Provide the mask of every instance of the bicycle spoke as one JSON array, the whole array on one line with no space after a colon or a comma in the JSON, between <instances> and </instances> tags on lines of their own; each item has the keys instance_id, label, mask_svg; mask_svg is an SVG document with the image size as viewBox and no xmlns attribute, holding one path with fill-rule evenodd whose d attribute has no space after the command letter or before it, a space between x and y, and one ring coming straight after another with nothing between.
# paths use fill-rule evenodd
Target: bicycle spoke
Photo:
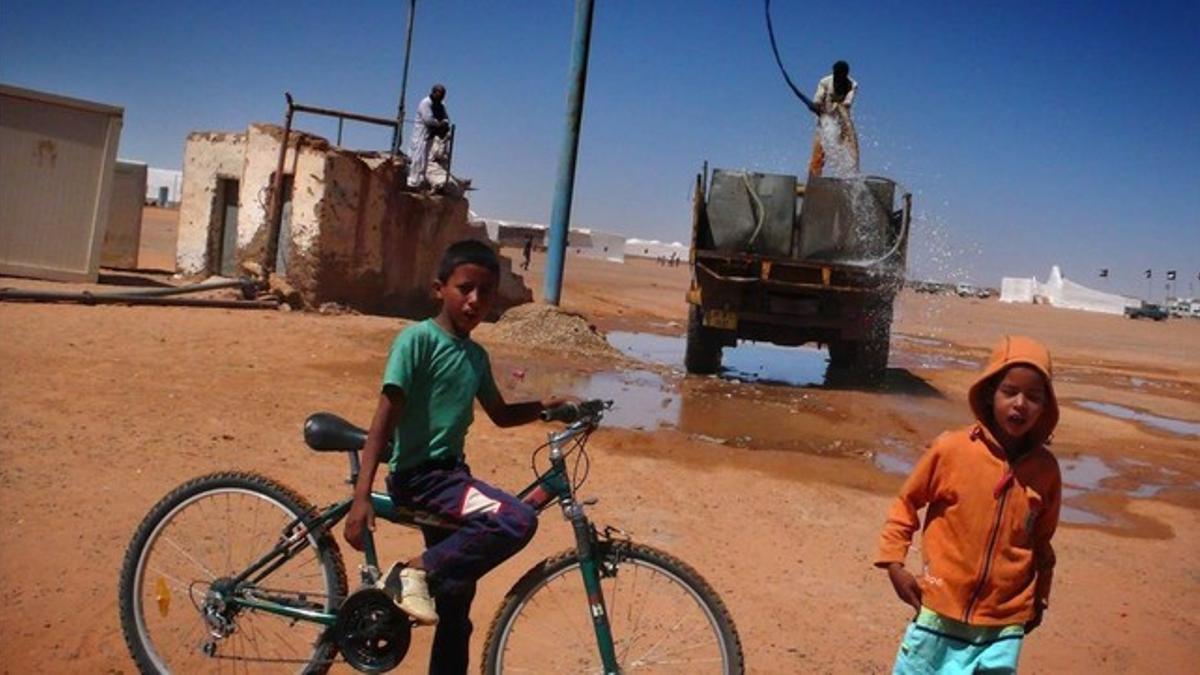
<instances>
[{"instance_id":1,"label":"bicycle spoke","mask_svg":"<svg viewBox=\"0 0 1200 675\"><path fill-rule=\"evenodd\" d=\"M247 583L215 606L213 593L233 593L226 583L278 545L283 527L311 506L295 512L278 501L269 485L201 490L166 513L144 544L140 565L138 629L144 643L155 650L148 655L158 671L254 673L273 663L300 667L313 661L332 646L320 641L325 627L308 621L295 619L240 603L238 599L327 612L334 598L344 595L345 589L333 586L335 579L312 534L306 542L307 548L292 558L279 557L264 563L270 586ZM161 587L181 599L190 599L185 609L163 604ZM206 655L204 645L211 644L213 649Z\"/></svg>"},{"instance_id":2,"label":"bicycle spoke","mask_svg":"<svg viewBox=\"0 0 1200 675\"><path fill-rule=\"evenodd\" d=\"M636 549L622 555L614 574L601 577L601 590L607 605L609 624L619 667L625 671L684 671L689 675L729 672L728 652L717 619L694 586ZM603 673L590 614L582 611L586 597L578 563L567 559L538 585L530 587L519 604L514 605L508 624L499 624L494 630L502 630L503 639L493 648L499 660L493 665L507 672L558 672ZM580 603L580 612L569 612L572 602Z\"/></svg>"},{"instance_id":3,"label":"bicycle spoke","mask_svg":"<svg viewBox=\"0 0 1200 675\"><path fill-rule=\"evenodd\" d=\"M169 537L163 537L163 541L174 548L182 556L207 574L210 580L216 579L218 575L186 551Z\"/></svg>"}]
</instances>

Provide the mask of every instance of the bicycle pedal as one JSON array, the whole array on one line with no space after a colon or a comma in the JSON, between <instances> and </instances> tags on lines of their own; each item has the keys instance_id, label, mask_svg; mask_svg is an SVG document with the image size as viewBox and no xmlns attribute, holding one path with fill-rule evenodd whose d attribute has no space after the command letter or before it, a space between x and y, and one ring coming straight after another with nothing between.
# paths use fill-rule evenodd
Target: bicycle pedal
<instances>
[{"instance_id":1,"label":"bicycle pedal","mask_svg":"<svg viewBox=\"0 0 1200 675\"><path fill-rule=\"evenodd\" d=\"M401 596L401 586L400 573L405 567L406 566L398 561L391 566L386 574L374 585L394 599L399 599Z\"/></svg>"}]
</instances>

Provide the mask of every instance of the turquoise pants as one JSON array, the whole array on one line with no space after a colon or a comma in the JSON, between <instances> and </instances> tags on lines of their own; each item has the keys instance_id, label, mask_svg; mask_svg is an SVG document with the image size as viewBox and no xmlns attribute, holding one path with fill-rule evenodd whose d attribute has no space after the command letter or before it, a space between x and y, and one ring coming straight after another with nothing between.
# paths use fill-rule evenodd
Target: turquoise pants
<instances>
[{"instance_id":1,"label":"turquoise pants","mask_svg":"<svg viewBox=\"0 0 1200 675\"><path fill-rule=\"evenodd\" d=\"M917 619L908 626L897 655L893 671L893 675L952 675L981 674L1000 675L1016 673L1018 660L1024 636L1024 630L1019 626L985 628L966 625L940 616L927 609L923 609Z\"/></svg>"}]
</instances>

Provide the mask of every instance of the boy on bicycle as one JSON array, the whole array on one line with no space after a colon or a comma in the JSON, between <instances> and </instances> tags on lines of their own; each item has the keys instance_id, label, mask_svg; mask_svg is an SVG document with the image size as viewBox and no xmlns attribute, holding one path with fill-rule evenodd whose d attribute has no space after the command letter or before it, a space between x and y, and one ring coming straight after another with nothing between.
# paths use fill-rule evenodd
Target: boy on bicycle
<instances>
[{"instance_id":1,"label":"boy on bicycle","mask_svg":"<svg viewBox=\"0 0 1200 675\"><path fill-rule=\"evenodd\" d=\"M1007 336L995 348L984 371L969 390L968 401L977 421L971 426L941 434L920 459L891 507L881 536L876 566L886 569L897 596L913 608L915 616L906 631L894 663L894 673L1015 673L1024 636L1039 625L1048 606L1055 558L1051 540L1057 526L1061 505L1062 480L1057 462L1047 446L1059 419L1049 351L1028 337ZM903 567L916 530L922 529L922 569L918 577ZM917 512L926 507L923 529Z\"/></svg>"},{"instance_id":2,"label":"boy on bicycle","mask_svg":"<svg viewBox=\"0 0 1200 675\"><path fill-rule=\"evenodd\" d=\"M443 305L438 315L402 330L393 343L385 366L382 390L363 450L363 462L343 534L350 545L362 551L364 529L374 531L374 515L369 497L376 469L389 439L392 443L387 484L395 503L433 513L460 525L455 531L423 527L427 551L404 563L396 563L383 578L401 610L423 625L438 624L431 652L430 673L466 673L471 625L469 614L477 579L527 545L537 529L536 512L513 496L473 477L464 461L464 439L473 420L473 401L477 399L492 421L501 428L529 423L558 401L507 403L494 382L485 348L470 339L470 333L490 311L499 283L499 262L493 250L483 242L468 240L454 243L444 252L432 290ZM436 609L428 587L432 586L437 600Z\"/></svg>"}]
</instances>

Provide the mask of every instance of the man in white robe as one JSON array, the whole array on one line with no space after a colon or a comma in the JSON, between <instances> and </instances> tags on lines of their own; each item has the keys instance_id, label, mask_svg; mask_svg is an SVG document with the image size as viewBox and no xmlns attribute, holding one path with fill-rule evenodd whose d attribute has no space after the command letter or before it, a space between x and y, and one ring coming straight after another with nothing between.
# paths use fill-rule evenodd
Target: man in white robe
<instances>
[{"instance_id":1,"label":"man in white robe","mask_svg":"<svg viewBox=\"0 0 1200 675\"><path fill-rule=\"evenodd\" d=\"M849 65L844 61L839 61L833 65L833 72L820 80L812 101L814 110L819 116L809 168L809 175L819 176L829 159L836 175L845 176L859 173L859 151L857 135L850 112L858 87L857 82L849 77Z\"/></svg>"},{"instance_id":2,"label":"man in white robe","mask_svg":"<svg viewBox=\"0 0 1200 675\"><path fill-rule=\"evenodd\" d=\"M444 136L450 125L443 103L446 91L443 85L435 84L428 95L419 104L413 126L410 149L410 165L408 173L407 183L410 188L419 188L428 184L426 174L432 142L435 138Z\"/></svg>"}]
</instances>

